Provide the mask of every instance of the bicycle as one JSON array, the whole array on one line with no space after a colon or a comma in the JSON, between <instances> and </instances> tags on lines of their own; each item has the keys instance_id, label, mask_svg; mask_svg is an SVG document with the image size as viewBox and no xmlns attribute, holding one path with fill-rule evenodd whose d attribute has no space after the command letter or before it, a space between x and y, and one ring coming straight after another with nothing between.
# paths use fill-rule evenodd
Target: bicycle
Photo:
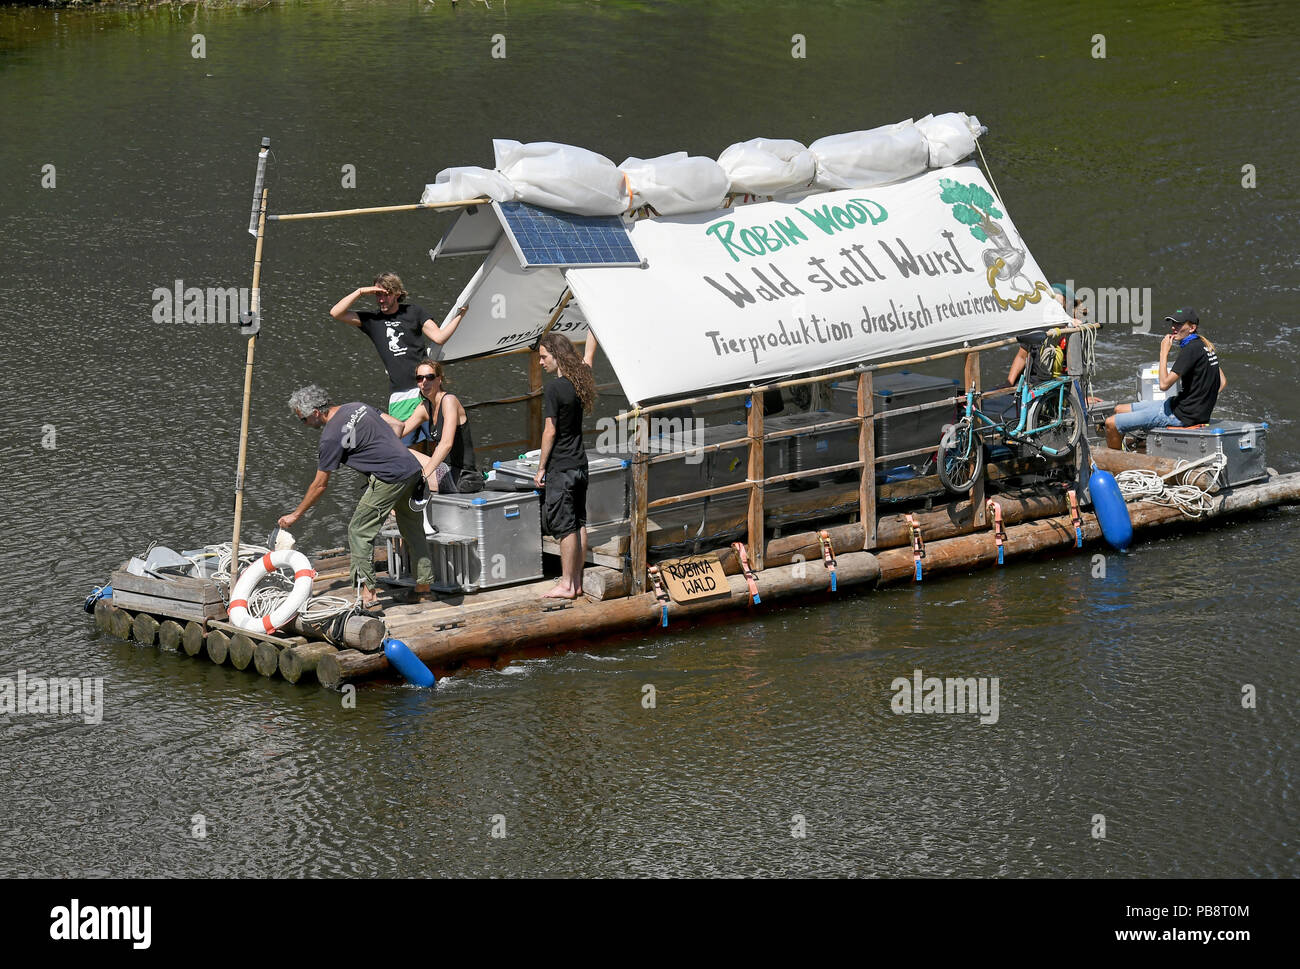
<instances>
[{"instance_id":1,"label":"bicycle","mask_svg":"<svg viewBox=\"0 0 1300 969\"><path fill-rule=\"evenodd\" d=\"M1036 331L1018 336L1017 341L1031 356L1015 387L1016 419L990 417L979 408L974 384L968 389L964 416L956 423L947 427L936 453L938 476L945 489L955 495L968 494L981 475L985 462L984 445L987 437L1000 438L1003 443L1023 445L1052 461L1070 457L1082 435L1086 419L1076 395L1071 392L1073 378L1067 374L1052 376L1053 366L1044 359L1057 351L1048 341L1060 336L1060 330Z\"/></svg>"}]
</instances>

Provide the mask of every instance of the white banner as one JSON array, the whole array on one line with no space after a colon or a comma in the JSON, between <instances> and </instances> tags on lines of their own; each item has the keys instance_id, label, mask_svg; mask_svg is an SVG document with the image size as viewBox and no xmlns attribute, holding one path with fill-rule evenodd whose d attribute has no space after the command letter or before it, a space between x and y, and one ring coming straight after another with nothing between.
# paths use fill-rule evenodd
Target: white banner
<instances>
[{"instance_id":1,"label":"white banner","mask_svg":"<svg viewBox=\"0 0 1300 969\"><path fill-rule=\"evenodd\" d=\"M927 172L893 185L812 195L801 200L751 204L734 210L639 221L630 234L648 268L588 268L567 270L568 281L631 401L639 402L853 363L1071 322L977 166L971 163Z\"/></svg>"}]
</instances>

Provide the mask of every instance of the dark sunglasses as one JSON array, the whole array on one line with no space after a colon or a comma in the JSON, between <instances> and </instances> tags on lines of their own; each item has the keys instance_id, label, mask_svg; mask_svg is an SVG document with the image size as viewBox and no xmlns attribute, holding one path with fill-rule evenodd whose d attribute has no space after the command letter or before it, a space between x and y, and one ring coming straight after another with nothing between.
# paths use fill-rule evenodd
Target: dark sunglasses
<instances>
[{"instance_id":1,"label":"dark sunglasses","mask_svg":"<svg viewBox=\"0 0 1300 969\"><path fill-rule=\"evenodd\" d=\"M438 374L419 374L416 376L417 382L423 382L427 380L431 380L436 378Z\"/></svg>"}]
</instances>

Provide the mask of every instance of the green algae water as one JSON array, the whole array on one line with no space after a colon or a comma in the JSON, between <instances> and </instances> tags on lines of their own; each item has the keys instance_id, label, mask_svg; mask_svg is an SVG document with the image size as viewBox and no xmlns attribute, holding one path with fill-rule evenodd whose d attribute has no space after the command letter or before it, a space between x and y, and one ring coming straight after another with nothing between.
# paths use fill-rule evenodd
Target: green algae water
<instances>
[{"instance_id":1,"label":"green algae water","mask_svg":"<svg viewBox=\"0 0 1300 969\"><path fill-rule=\"evenodd\" d=\"M229 539L245 347L234 326L155 318L156 291L247 286L253 255L246 224L258 141L273 139L267 183L275 213L412 202L442 167L491 164L493 137L581 144L618 160L682 150L712 156L748 137L814 138L954 109L976 115L991 129L982 144L999 190L1048 276L1089 286L1149 290L1156 318L1186 303L1198 308L1230 379L1218 415L1269 421L1269 465L1300 468L1296 393L1296 133L1298 9L1291 3L1072 6L1053 11L1038 3L511 3L300 3L243 9L0 10L3 393L0 475L7 501L0 581L0 675L102 678L102 717L0 714L0 873L11 876L562 875L1295 876L1296 586L1300 524L1289 510L1181 534L1141 535L1130 555L1069 554L753 616L733 623L636 637L451 678L432 691L364 683L351 700L96 634L79 601L116 566L154 541L182 548ZM320 381L340 400L379 399L387 382L369 343L327 315L338 297L393 268L424 307L446 309L478 263L427 258L450 219L426 212L273 226L267 235L243 537L258 542L299 499L314 470L315 439L290 418L284 400L298 385ZM896 712L894 681L920 677L998 679L998 716ZM1119 325L1101 333L1097 388L1110 399L1132 398L1138 366L1158 356L1158 340ZM298 536L307 550L340 546L359 485L340 474ZM471 400L520 392L527 366L514 358L451 365L455 388ZM476 441L521 437L522 414L502 408L476 418Z\"/></svg>"}]
</instances>

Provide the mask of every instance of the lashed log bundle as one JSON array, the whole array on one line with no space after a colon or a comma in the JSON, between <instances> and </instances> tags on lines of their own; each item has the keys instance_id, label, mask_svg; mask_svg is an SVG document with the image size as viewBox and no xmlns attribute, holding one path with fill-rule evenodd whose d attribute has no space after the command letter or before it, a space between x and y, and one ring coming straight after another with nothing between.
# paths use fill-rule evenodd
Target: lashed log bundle
<instances>
[{"instance_id":1,"label":"lashed log bundle","mask_svg":"<svg viewBox=\"0 0 1300 969\"><path fill-rule=\"evenodd\" d=\"M327 643L309 643L304 645L287 648L279 654L279 673L289 683L297 683L316 671L319 660L324 656L337 652L337 648Z\"/></svg>"},{"instance_id":2,"label":"lashed log bundle","mask_svg":"<svg viewBox=\"0 0 1300 969\"><path fill-rule=\"evenodd\" d=\"M228 654L232 665L239 670L244 670L251 664L256 645L253 639L241 631L231 636L229 645Z\"/></svg>"},{"instance_id":3,"label":"lashed log bundle","mask_svg":"<svg viewBox=\"0 0 1300 969\"><path fill-rule=\"evenodd\" d=\"M204 646L210 660L217 665L224 664L228 655L231 639L224 631L214 629L209 631L204 641Z\"/></svg>"},{"instance_id":4,"label":"lashed log bundle","mask_svg":"<svg viewBox=\"0 0 1300 969\"><path fill-rule=\"evenodd\" d=\"M185 653L192 657L196 657L203 651L205 635L204 625L196 621L191 621L186 624L182 639L182 645Z\"/></svg>"},{"instance_id":5,"label":"lashed log bundle","mask_svg":"<svg viewBox=\"0 0 1300 969\"><path fill-rule=\"evenodd\" d=\"M160 624L158 632L158 644L161 649L170 652L180 652L184 631L180 623L173 620L166 620Z\"/></svg>"},{"instance_id":6,"label":"lashed log bundle","mask_svg":"<svg viewBox=\"0 0 1300 969\"><path fill-rule=\"evenodd\" d=\"M158 621L147 613L140 613L135 616L132 626L132 638L142 645L150 646L154 644L157 636L159 625Z\"/></svg>"},{"instance_id":7,"label":"lashed log bundle","mask_svg":"<svg viewBox=\"0 0 1300 969\"><path fill-rule=\"evenodd\" d=\"M434 669L454 667L468 659L497 656L531 646L573 641L575 634L588 639L655 626L660 620L659 604L652 593L597 603L580 602L568 609L502 618L488 613L463 627L435 633L407 632L406 643L418 657ZM969 532L977 509L970 501L924 515L923 531L929 528L922 575L988 566L996 562L996 544L990 528ZM829 582L814 540L803 534L774 541L768 546L769 566L758 578L764 604L810 593L825 593ZM1068 513L1036 518L1032 516L1061 510L1064 499L1047 497L1002 501L1007 536L1004 549L1007 559L1072 545L1077 538ZM914 580L914 559L910 545L871 552L841 552L838 556L838 584L845 588ZM1276 505L1300 503L1300 472L1217 496L1206 518L1228 516ZM316 669L319 682L331 688L388 670L384 655L347 650L322 656ZM748 608L748 591L743 578L729 575L730 595L701 603L669 606L670 622L724 610ZM1136 501L1128 506L1135 529L1191 522L1177 508ZM1096 516L1086 511L1081 517L1085 543L1102 537ZM878 542L896 541L900 530L892 516L880 521ZM861 525L847 525L831 531L844 541L862 541ZM804 554L807 561L773 567L779 557L814 551L818 554Z\"/></svg>"}]
</instances>

